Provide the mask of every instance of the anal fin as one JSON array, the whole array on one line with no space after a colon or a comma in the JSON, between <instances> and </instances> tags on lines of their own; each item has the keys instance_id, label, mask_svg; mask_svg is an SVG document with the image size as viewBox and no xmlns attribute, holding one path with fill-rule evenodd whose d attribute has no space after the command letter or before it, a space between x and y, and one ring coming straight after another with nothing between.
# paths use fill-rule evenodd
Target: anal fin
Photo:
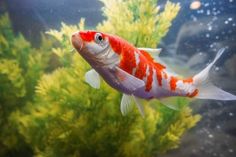
<instances>
[{"instance_id":1,"label":"anal fin","mask_svg":"<svg viewBox=\"0 0 236 157\"><path fill-rule=\"evenodd\" d=\"M168 98L163 98L159 99L160 102L167 107L173 110L177 110L176 111L180 110L181 107L178 101L179 97L166 97Z\"/></svg>"},{"instance_id":2,"label":"anal fin","mask_svg":"<svg viewBox=\"0 0 236 157\"><path fill-rule=\"evenodd\" d=\"M133 96L135 103L139 111L143 118L145 117L145 114L143 106L141 102L141 99L134 96Z\"/></svg>"},{"instance_id":3,"label":"anal fin","mask_svg":"<svg viewBox=\"0 0 236 157\"><path fill-rule=\"evenodd\" d=\"M143 106L141 102L141 99L138 98L133 95L131 95L123 94L122 97L121 101L120 108L122 115L126 115L131 111L133 102L134 101L142 117L146 116L145 115Z\"/></svg>"}]
</instances>

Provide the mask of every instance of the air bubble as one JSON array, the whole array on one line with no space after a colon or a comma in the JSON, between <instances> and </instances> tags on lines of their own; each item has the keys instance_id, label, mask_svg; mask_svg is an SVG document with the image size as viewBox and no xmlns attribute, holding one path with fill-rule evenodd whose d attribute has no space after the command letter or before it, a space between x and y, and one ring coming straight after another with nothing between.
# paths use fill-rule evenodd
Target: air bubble
<instances>
[{"instance_id":1,"label":"air bubble","mask_svg":"<svg viewBox=\"0 0 236 157\"><path fill-rule=\"evenodd\" d=\"M231 112L230 111L229 116L234 116L234 113Z\"/></svg>"},{"instance_id":2,"label":"air bubble","mask_svg":"<svg viewBox=\"0 0 236 157\"><path fill-rule=\"evenodd\" d=\"M207 10L207 15L210 15L211 14L210 10Z\"/></svg>"},{"instance_id":3,"label":"air bubble","mask_svg":"<svg viewBox=\"0 0 236 157\"><path fill-rule=\"evenodd\" d=\"M208 29L210 32L212 30L212 26L209 26Z\"/></svg>"},{"instance_id":4,"label":"air bubble","mask_svg":"<svg viewBox=\"0 0 236 157\"><path fill-rule=\"evenodd\" d=\"M192 15L192 17L191 15L192 20L196 22L197 21L197 17L196 17Z\"/></svg>"},{"instance_id":5,"label":"air bubble","mask_svg":"<svg viewBox=\"0 0 236 157\"><path fill-rule=\"evenodd\" d=\"M208 135L209 138L213 138L214 136L211 134Z\"/></svg>"},{"instance_id":6,"label":"air bubble","mask_svg":"<svg viewBox=\"0 0 236 157\"><path fill-rule=\"evenodd\" d=\"M228 21L232 21L233 19L234 18L230 17L229 16Z\"/></svg>"},{"instance_id":7,"label":"air bubble","mask_svg":"<svg viewBox=\"0 0 236 157\"><path fill-rule=\"evenodd\" d=\"M207 33L206 36L208 39L210 36L210 34Z\"/></svg>"},{"instance_id":8,"label":"air bubble","mask_svg":"<svg viewBox=\"0 0 236 157\"><path fill-rule=\"evenodd\" d=\"M211 13L215 16L217 15L217 12L215 12Z\"/></svg>"},{"instance_id":9,"label":"air bubble","mask_svg":"<svg viewBox=\"0 0 236 157\"><path fill-rule=\"evenodd\" d=\"M206 7L209 6L209 3L207 3L203 5Z\"/></svg>"},{"instance_id":10,"label":"air bubble","mask_svg":"<svg viewBox=\"0 0 236 157\"><path fill-rule=\"evenodd\" d=\"M231 153L233 153L235 151L232 149L227 150Z\"/></svg>"},{"instance_id":11,"label":"air bubble","mask_svg":"<svg viewBox=\"0 0 236 157\"><path fill-rule=\"evenodd\" d=\"M223 23L228 24L229 22L227 20Z\"/></svg>"},{"instance_id":12,"label":"air bubble","mask_svg":"<svg viewBox=\"0 0 236 157\"><path fill-rule=\"evenodd\" d=\"M216 17L213 17L212 21L215 21L219 18L215 16Z\"/></svg>"},{"instance_id":13,"label":"air bubble","mask_svg":"<svg viewBox=\"0 0 236 157\"><path fill-rule=\"evenodd\" d=\"M200 9L202 10L198 10L197 13L202 14L200 13L204 13L204 10Z\"/></svg>"}]
</instances>

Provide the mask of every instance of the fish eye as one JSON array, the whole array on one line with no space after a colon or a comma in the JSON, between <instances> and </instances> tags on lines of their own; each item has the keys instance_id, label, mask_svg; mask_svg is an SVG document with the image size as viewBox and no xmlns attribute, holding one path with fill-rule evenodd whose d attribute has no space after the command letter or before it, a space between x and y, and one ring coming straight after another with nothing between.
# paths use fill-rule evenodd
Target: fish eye
<instances>
[{"instance_id":1,"label":"fish eye","mask_svg":"<svg viewBox=\"0 0 236 157\"><path fill-rule=\"evenodd\" d=\"M101 33L96 33L95 36L95 41L98 45L99 44L104 40Z\"/></svg>"}]
</instances>

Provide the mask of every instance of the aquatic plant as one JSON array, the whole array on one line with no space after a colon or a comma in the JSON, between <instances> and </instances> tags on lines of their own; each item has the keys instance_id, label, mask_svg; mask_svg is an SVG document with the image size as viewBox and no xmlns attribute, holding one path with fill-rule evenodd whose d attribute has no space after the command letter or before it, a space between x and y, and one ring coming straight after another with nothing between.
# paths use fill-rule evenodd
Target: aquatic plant
<instances>
[{"instance_id":1,"label":"aquatic plant","mask_svg":"<svg viewBox=\"0 0 236 157\"><path fill-rule=\"evenodd\" d=\"M192 115L188 99L180 98L175 100L178 104L180 108L178 111L169 109L156 100L148 102L144 101L146 116L142 118L136 108L126 116L122 116L119 108L121 94L116 91L103 82L99 90L91 88L84 80L84 74L91 67L76 53L71 52L72 47L70 41L71 34L76 31L85 29L84 20L83 18L78 25L70 26L63 23L60 30L51 30L46 33L55 39L53 40L44 37L44 41L42 45L39 49L32 48L28 42L20 35L9 35L13 40L8 40L1 31L0 40L1 45L8 44L16 45L6 51L14 60L13 62L3 61L0 63L13 65L19 68L14 68L18 74L14 79L19 79L20 85L11 83L11 78L13 74L9 73L1 75L0 80L7 78L9 84L15 88L15 91L10 91L4 88L4 92L15 92L16 97L12 103L14 107L7 111L7 114L1 114L6 118L5 124L11 124L11 129L5 125L0 127L6 131L10 130L10 135L14 137L12 141L21 141L25 149L32 150L35 156L143 156L151 156L158 155L172 149L177 148L183 133L195 125L200 119L200 115ZM135 0L128 1L122 0L118 1L112 0L110 1L102 1L104 4L104 14L107 19L98 25L97 29L122 36L137 46L143 46L156 47L163 36L167 33L171 22L177 14L180 6L167 1L164 11L160 12L156 5L156 0L149 1ZM4 137L5 133L0 132L1 145L6 145L9 151L20 148L18 144L5 144L4 141L11 141ZM1 101L1 112L8 109L8 102L6 101ZM57 63L56 66L50 63L52 60ZM5 54L1 59L8 59ZM3 25L8 27L8 21ZM4 96L0 95L2 100L4 100ZM6 30L11 32L11 28ZM20 107L15 107L20 103ZM22 44L18 45L21 40ZM8 46L0 46L4 48Z\"/></svg>"},{"instance_id":2,"label":"aquatic plant","mask_svg":"<svg viewBox=\"0 0 236 157\"><path fill-rule=\"evenodd\" d=\"M111 33L116 34L126 39L133 44L138 47L149 47L156 48L162 37L164 37L167 33L172 21L176 16L180 8L179 4L172 3L168 1L167 2L164 8L164 11L160 12L160 8L156 5L158 0L151 0L147 1L143 0L131 0L127 1L121 0L122 1L112 0L101 0L104 4L103 12L107 19L98 25L97 29L102 31Z\"/></svg>"},{"instance_id":3,"label":"aquatic plant","mask_svg":"<svg viewBox=\"0 0 236 157\"><path fill-rule=\"evenodd\" d=\"M47 67L48 55L49 54L41 52L48 51L49 53L49 47L51 50L51 42L46 40L43 36L42 45L40 49L32 48L30 44L21 34L15 35L13 31L7 14L0 16L0 92L0 127L1 131L0 136L0 143L1 147L0 151L0 155L7 153L12 149L20 149L16 147L21 147L21 149L24 149L24 142L18 132L15 125L11 122L10 116L14 111L19 110L28 102L32 100L34 95L34 89L37 81L44 72Z\"/></svg>"}]
</instances>

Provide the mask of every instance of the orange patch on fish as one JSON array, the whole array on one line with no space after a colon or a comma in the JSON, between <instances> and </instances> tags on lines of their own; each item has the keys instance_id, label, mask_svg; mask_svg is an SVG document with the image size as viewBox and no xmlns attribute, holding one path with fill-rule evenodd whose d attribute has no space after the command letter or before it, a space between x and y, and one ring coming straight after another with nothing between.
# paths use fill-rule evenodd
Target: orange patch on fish
<instances>
[{"instance_id":1,"label":"orange patch on fish","mask_svg":"<svg viewBox=\"0 0 236 157\"><path fill-rule=\"evenodd\" d=\"M170 89L173 91L175 91L176 87L176 84L178 80L177 78L172 76L170 79Z\"/></svg>"},{"instance_id":2,"label":"orange patch on fish","mask_svg":"<svg viewBox=\"0 0 236 157\"><path fill-rule=\"evenodd\" d=\"M119 42L117 42L117 38L116 38L112 36L110 36L109 41L111 47L115 53L120 54L121 52L121 43Z\"/></svg>"},{"instance_id":3,"label":"orange patch on fish","mask_svg":"<svg viewBox=\"0 0 236 157\"><path fill-rule=\"evenodd\" d=\"M94 40L94 36L96 33L97 32L87 31L80 31L80 33L79 33L81 38L82 38L83 41L90 42Z\"/></svg>"},{"instance_id":4,"label":"orange patch on fish","mask_svg":"<svg viewBox=\"0 0 236 157\"><path fill-rule=\"evenodd\" d=\"M191 98L197 95L199 91L200 90L196 89L191 93L187 93L187 95L185 95Z\"/></svg>"},{"instance_id":5,"label":"orange patch on fish","mask_svg":"<svg viewBox=\"0 0 236 157\"><path fill-rule=\"evenodd\" d=\"M151 66L149 69L149 74L147 78L146 89L144 90L149 91L150 91L152 87L153 77L153 69Z\"/></svg>"},{"instance_id":6,"label":"orange patch on fish","mask_svg":"<svg viewBox=\"0 0 236 157\"><path fill-rule=\"evenodd\" d=\"M183 83L193 83L193 78L191 77L187 79L185 79L184 78Z\"/></svg>"},{"instance_id":7,"label":"orange patch on fish","mask_svg":"<svg viewBox=\"0 0 236 157\"><path fill-rule=\"evenodd\" d=\"M146 51L140 50L140 51L145 57L145 58L149 64L152 64L156 70L156 75L158 82L159 86L162 86L162 70L166 68L166 67L158 63L154 62L152 56L148 53Z\"/></svg>"},{"instance_id":8,"label":"orange patch on fish","mask_svg":"<svg viewBox=\"0 0 236 157\"><path fill-rule=\"evenodd\" d=\"M147 60L152 62L153 60L153 59L150 54L143 50L138 50L140 51L142 55L144 55Z\"/></svg>"},{"instance_id":9,"label":"orange patch on fish","mask_svg":"<svg viewBox=\"0 0 236 157\"><path fill-rule=\"evenodd\" d=\"M128 45L128 46L123 46L121 50L122 52L120 53L121 55L120 67L125 71L129 73L130 74L132 74L133 69L136 67L135 53L133 52L135 52L135 48L132 46L130 46L128 44L124 44L124 45ZM117 49L119 48L114 48Z\"/></svg>"},{"instance_id":10,"label":"orange patch on fish","mask_svg":"<svg viewBox=\"0 0 236 157\"><path fill-rule=\"evenodd\" d=\"M157 69L156 71L156 75L159 86L162 86L162 71Z\"/></svg>"},{"instance_id":11,"label":"orange patch on fish","mask_svg":"<svg viewBox=\"0 0 236 157\"><path fill-rule=\"evenodd\" d=\"M142 78L146 76L146 73L147 63L143 61L142 60L141 62L142 58L140 58L140 62L139 63L137 69L135 73L135 76L140 79L144 79Z\"/></svg>"}]
</instances>

